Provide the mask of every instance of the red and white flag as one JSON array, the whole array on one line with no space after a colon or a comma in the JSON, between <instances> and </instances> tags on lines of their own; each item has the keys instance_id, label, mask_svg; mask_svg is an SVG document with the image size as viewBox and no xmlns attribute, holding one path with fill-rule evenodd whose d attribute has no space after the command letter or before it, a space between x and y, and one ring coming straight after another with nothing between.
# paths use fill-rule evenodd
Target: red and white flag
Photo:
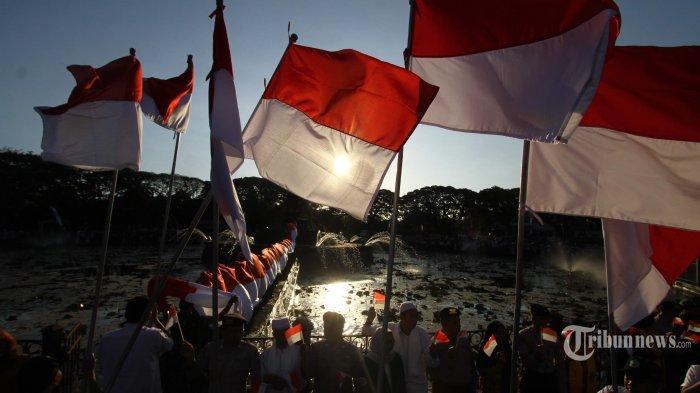
<instances>
[{"instance_id":1,"label":"red and white flag","mask_svg":"<svg viewBox=\"0 0 700 393\"><path fill-rule=\"evenodd\" d=\"M162 304L167 296L175 297L186 301L194 305L196 310L200 315L209 316L213 315L212 310L212 287L210 287L187 281L169 277L166 281L164 288L159 297L159 304ZM241 285L236 285L230 292L222 291L218 291L218 308L221 312L227 303L233 296L237 296L238 300L231 309L230 312L237 312L243 315L249 322L252 317L253 309L253 304L245 288ZM155 290L156 278L154 278L149 281L147 289L149 297Z\"/></svg>"},{"instance_id":2,"label":"red and white flag","mask_svg":"<svg viewBox=\"0 0 700 393\"><path fill-rule=\"evenodd\" d=\"M293 345L297 342L301 341L303 338L302 329L302 325L300 324L296 324L298 325L293 326L285 332L285 337L287 341L288 345Z\"/></svg>"},{"instance_id":3,"label":"red and white flag","mask_svg":"<svg viewBox=\"0 0 700 393\"><path fill-rule=\"evenodd\" d=\"M240 244L241 250L247 260L252 263L252 258L247 236L246 223L242 208L232 178L233 174L243 162L243 149L240 120L233 74L232 62L223 12L224 7L220 5L214 13L215 23L213 38L213 64L209 77L209 118L211 134L211 173L210 177L213 194L217 202L220 213Z\"/></svg>"},{"instance_id":4,"label":"red and white flag","mask_svg":"<svg viewBox=\"0 0 700 393\"><path fill-rule=\"evenodd\" d=\"M682 335L683 338L691 341L697 344L700 344L700 323L691 320L688 324L688 328Z\"/></svg>"},{"instance_id":5,"label":"red and white flag","mask_svg":"<svg viewBox=\"0 0 700 393\"><path fill-rule=\"evenodd\" d=\"M450 341L449 337L441 330L437 330L435 334L433 339L433 343L449 343Z\"/></svg>"},{"instance_id":6,"label":"red and white flag","mask_svg":"<svg viewBox=\"0 0 700 393\"><path fill-rule=\"evenodd\" d=\"M609 292L616 322L624 330L653 311L666 295L671 284L700 253L700 216L700 144L700 132L697 126L700 122L700 77L697 72L700 66L700 47L616 47L605 66L598 93L573 137L567 145L532 144L530 154L527 203L532 210L573 215L603 217Z\"/></svg>"},{"instance_id":7,"label":"red and white flag","mask_svg":"<svg viewBox=\"0 0 700 393\"><path fill-rule=\"evenodd\" d=\"M527 205L535 211L575 215L601 217L694 230L700 230L700 130L700 73L700 47L615 47L607 63L596 97L569 143L564 145L531 144L527 196Z\"/></svg>"},{"instance_id":8,"label":"red and white flag","mask_svg":"<svg viewBox=\"0 0 700 393\"><path fill-rule=\"evenodd\" d=\"M167 329L170 329L174 324L179 323L176 306L171 304L168 310L168 318L165 325L163 326Z\"/></svg>"},{"instance_id":9,"label":"red and white flag","mask_svg":"<svg viewBox=\"0 0 700 393\"><path fill-rule=\"evenodd\" d=\"M557 343L558 339L558 337L557 333L553 329L545 327L542 327L541 330L542 340L547 341L554 343Z\"/></svg>"},{"instance_id":10,"label":"red and white flag","mask_svg":"<svg viewBox=\"0 0 700 393\"><path fill-rule=\"evenodd\" d=\"M603 219L606 261L608 272L608 287L610 292L611 306L616 323L621 329L625 330L652 313L668 293L673 283L700 254L700 232L689 231L673 228L609 219Z\"/></svg>"},{"instance_id":11,"label":"red and white flag","mask_svg":"<svg viewBox=\"0 0 700 393\"><path fill-rule=\"evenodd\" d=\"M190 54L187 61L187 69L179 76L165 80L156 78L144 78L143 83L143 96L141 100L141 107L143 114L159 125L167 129L177 132L182 133L186 132L190 116L190 103L192 95L194 82L194 72L192 58Z\"/></svg>"},{"instance_id":12,"label":"red and white flag","mask_svg":"<svg viewBox=\"0 0 700 393\"><path fill-rule=\"evenodd\" d=\"M138 171L140 164L141 140L142 130L140 103L142 93L142 77L141 64L133 54L113 61L97 69L86 65L72 65L67 68L76 80L76 84L66 104L55 107L34 107L43 120L42 160L89 170L107 170L129 168Z\"/></svg>"},{"instance_id":13,"label":"red and white flag","mask_svg":"<svg viewBox=\"0 0 700 393\"><path fill-rule=\"evenodd\" d=\"M260 175L287 190L309 201L341 209L358 219L365 220L390 163L415 128L435 96L437 89L404 69L378 60L353 50L333 52L290 44L247 125L243 135L247 157L254 159Z\"/></svg>"},{"instance_id":14,"label":"red and white flag","mask_svg":"<svg viewBox=\"0 0 700 393\"><path fill-rule=\"evenodd\" d=\"M379 307L383 308L385 304L385 295L375 290L373 293L373 303L375 308L379 308Z\"/></svg>"},{"instance_id":15,"label":"red and white flag","mask_svg":"<svg viewBox=\"0 0 700 393\"><path fill-rule=\"evenodd\" d=\"M486 343L483 348L483 352L489 357L491 357L498 344L497 343L495 336L492 334Z\"/></svg>"},{"instance_id":16,"label":"red and white flag","mask_svg":"<svg viewBox=\"0 0 700 393\"><path fill-rule=\"evenodd\" d=\"M534 2L525 0L503 2L450 0L415 0L410 47L410 69L428 82L439 87L440 92L421 122L459 131L493 134L549 142L568 139L594 95L608 46L614 43L619 31L619 9L612 0L547 0Z\"/></svg>"}]
</instances>

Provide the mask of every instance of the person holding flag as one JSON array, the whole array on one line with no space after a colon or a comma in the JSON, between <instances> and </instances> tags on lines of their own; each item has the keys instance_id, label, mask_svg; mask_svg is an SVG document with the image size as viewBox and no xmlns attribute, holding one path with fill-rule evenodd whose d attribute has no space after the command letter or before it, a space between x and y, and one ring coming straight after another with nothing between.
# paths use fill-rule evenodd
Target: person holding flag
<instances>
[{"instance_id":1,"label":"person holding flag","mask_svg":"<svg viewBox=\"0 0 700 393\"><path fill-rule=\"evenodd\" d=\"M492 321L487 327L484 335L484 339L481 344L481 348L477 355L476 362L476 366L479 376L479 383L482 393L507 393L510 389L509 378L511 354L511 345L509 342L509 335L505 326L500 321Z\"/></svg>"},{"instance_id":2,"label":"person holding flag","mask_svg":"<svg viewBox=\"0 0 700 393\"><path fill-rule=\"evenodd\" d=\"M430 348L430 356L438 360L437 366L430 369L433 380L432 389L433 393L453 392L457 391L464 392L475 392L475 377L472 353L468 336L461 331L460 316L460 311L456 306L449 305L442 308L438 314L442 329L436 332L435 339Z\"/></svg>"},{"instance_id":3,"label":"person holding flag","mask_svg":"<svg viewBox=\"0 0 700 393\"><path fill-rule=\"evenodd\" d=\"M523 329L518 333L519 337L518 353L522 364L520 387L520 392L524 393L535 392L542 393L547 392L558 393L565 392L566 379L563 348L559 341L558 336L553 330L547 327L550 316L549 310L545 307L538 304L530 304L530 311L533 325Z\"/></svg>"},{"instance_id":4,"label":"person holding flag","mask_svg":"<svg viewBox=\"0 0 700 393\"><path fill-rule=\"evenodd\" d=\"M437 367L437 360L429 356L429 348L431 344L431 340L426 330L417 325L419 313L415 304L411 302L405 302L400 305L399 312L399 323L388 323L388 329L392 331L395 341L394 352L400 355L403 362L407 391L411 393L424 393L428 392L427 367ZM371 325L377 315L374 307L369 307L367 319L362 330L362 334L371 335L379 329Z\"/></svg>"},{"instance_id":5,"label":"person holding flag","mask_svg":"<svg viewBox=\"0 0 700 393\"><path fill-rule=\"evenodd\" d=\"M261 355L261 368L262 382L259 393L281 392L290 393L295 392L299 392L302 386L301 371L302 364L300 347L293 344L298 336L301 340L301 328L297 332L293 331L287 334L291 330L291 325L290 320L286 317L273 319L271 323L274 341L272 346L264 350Z\"/></svg>"}]
</instances>

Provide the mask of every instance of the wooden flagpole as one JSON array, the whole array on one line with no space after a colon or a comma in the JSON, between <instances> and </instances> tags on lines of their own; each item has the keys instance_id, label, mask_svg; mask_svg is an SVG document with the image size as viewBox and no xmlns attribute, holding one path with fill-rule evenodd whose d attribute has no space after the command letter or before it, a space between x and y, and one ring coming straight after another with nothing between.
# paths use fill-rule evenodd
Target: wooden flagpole
<instances>
[{"instance_id":1,"label":"wooden flagpole","mask_svg":"<svg viewBox=\"0 0 700 393\"><path fill-rule=\"evenodd\" d=\"M516 262L515 287L515 301L513 323L513 335L511 359L510 380L510 392L515 393L517 390L517 370L518 348L520 324L521 293L522 285L522 263L524 251L525 225L526 206L527 184L529 169L529 164L530 140L523 140L521 172L519 201L518 214L518 232Z\"/></svg>"},{"instance_id":2,"label":"wooden flagpole","mask_svg":"<svg viewBox=\"0 0 700 393\"><path fill-rule=\"evenodd\" d=\"M110 236L112 215L116 191L119 170L114 168L113 175L111 192L108 202L107 213L103 232L102 243L102 255L101 260L97 267L95 290L93 298L93 302L87 340L86 352L89 356L93 351L97 316L100 300L100 295L103 278L104 268L106 263L108 246ZM87 391L88 387L87 378L83 382L82 390Z\"/></svg>"}]
</instances>

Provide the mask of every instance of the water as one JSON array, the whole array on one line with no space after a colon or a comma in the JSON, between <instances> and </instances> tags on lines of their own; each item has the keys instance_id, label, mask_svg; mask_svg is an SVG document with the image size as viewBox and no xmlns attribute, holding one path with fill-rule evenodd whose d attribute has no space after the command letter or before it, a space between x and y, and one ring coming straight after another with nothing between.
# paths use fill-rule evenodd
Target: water
<instances>
[{"instance_id":1,"label":"water","mask_svg":"<svg viewBox=\"0 0 700 393\"><path fill-rule=\"evenodd\" d=\"M452 304L462 309L461 322L463 329L480 329L495 319L512 326L514 295L515 259L489 258L453 254L419 253L397 240L391 305L393 321L401 301L415 302L421 312L421 326L431 331L438 327L433 315L443 305ZM305 315L315 323L317 335L322 333L322 315L327 311L336 311L344 315L346 320L345 333L359 333L366 318L366 311L372 304L373 290L384 290L386 285L386 263L390 235L383 231L363 242L349 242L341 235L329 233L319 235L317 245L318 261L314 255L299 254L301 264L298 295L293 306L293 316ZM595 276L584 269L585 263L576 261L575 268L560 268L549 262L561 259L553 253L542 260L526 262L522 303L525 307L532 302L542 304L563 315L567 321L576 318L588 321L603 320L606 314L605 287ZM590 270L595 264L589 260Z\"/></svg>"},{"instance_id":2,"label":"water","mask_svg":"<svg viewBox=\"0 0 700 393\"><path fill-rule=\"evenodd\" d=\"M3 251L0 257L0 326L21 338L40 338L40 328L56 323L69 329L77 321L88 324L95 282L95 273L101 250L84 248L38 248L30 250ZM422 315L421 325L431 331L436 325L431 314L444 304L455 304L462 309L462 328L477 329L496 319L512 325L515 258L487 258L453 254L419 253L402 243L399 238L396 251L391 308L395 313L400 303L409 300L416 303ZM298 258L301 264L292 316L307 315L317 327L316 334L322 334L322 316L325 311L339 311L346 317L346 333L358 333L364 322L367 308L371 306L373 290L385 290L389 234L383 231L365 240L355 238L353 243L340 234L323 234L318 238L320 246L307 249L298 245ZM604 286L582 268L587 264L575 262L573 270L558 268L545 261L556 257L553 253L545 259L526 263L524 272L523 304L540 303L563 314L566 319L581 317L585 320L603 320L606 314ZM157 248L112 247L109 252L97 325L98 335L115 328L122 322L125 302L131 297L143 294L157 263ZM202 245L189 245L174 272L173 277L194 281L202 269L199 262Z\"/></svg>"}]
</instances>

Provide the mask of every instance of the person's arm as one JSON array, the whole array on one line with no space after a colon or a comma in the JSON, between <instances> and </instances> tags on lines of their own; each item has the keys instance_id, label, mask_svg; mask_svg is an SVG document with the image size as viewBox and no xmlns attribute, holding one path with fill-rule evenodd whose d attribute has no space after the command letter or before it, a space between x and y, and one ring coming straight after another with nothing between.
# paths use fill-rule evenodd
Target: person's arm
<instances>
[{"instance_id":1,"label":"person's arm","mask_svg":"<svg viewBox=\"0 0 700 393\"><path fill-rule=\"evenodd\" d=\"M696 393L700 392L700 366L696 365L691 365L688 370L685 377L683 384L681 385L682 389L682 393Z\"/></svg>"},{"instance_id":2,"label":"person's arm","mask_svg":"<svg viewBox=\"0 0 700 393\"><path fill-rule=\"evenodd\" d=\"M377 328L377 327L372 326L373 322L376 317L376 311L374 307L370 307L368 310L367 318L362 328L362 334L371 336L372 335L376 332Z\"/></svg>"}]
</instances>

